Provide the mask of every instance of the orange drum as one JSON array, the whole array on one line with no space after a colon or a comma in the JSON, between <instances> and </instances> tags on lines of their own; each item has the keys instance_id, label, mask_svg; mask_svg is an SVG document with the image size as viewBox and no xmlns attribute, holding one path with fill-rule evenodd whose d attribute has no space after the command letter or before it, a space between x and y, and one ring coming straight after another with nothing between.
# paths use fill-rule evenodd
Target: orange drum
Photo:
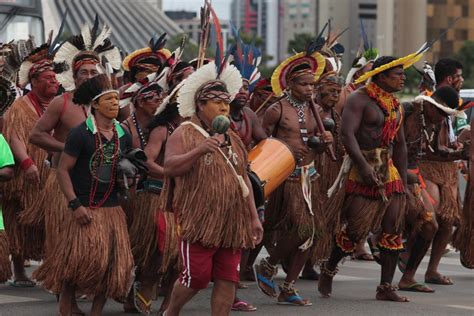
<instances>
[{"instance_id":1,"label":"orange drum","mask_svg":"<svg viewBox=\"0 0 474 316\"><path fill-rule=\"evenodd\" d=\"M248 158L250 166L249 176L253 189L255 198L256 206L261 206L272 192L290 176L296 167L296 161L292 152L288 145L282 141L274 138L269 138L262 141L249 151Z\"/></svg>"}]
</instances>

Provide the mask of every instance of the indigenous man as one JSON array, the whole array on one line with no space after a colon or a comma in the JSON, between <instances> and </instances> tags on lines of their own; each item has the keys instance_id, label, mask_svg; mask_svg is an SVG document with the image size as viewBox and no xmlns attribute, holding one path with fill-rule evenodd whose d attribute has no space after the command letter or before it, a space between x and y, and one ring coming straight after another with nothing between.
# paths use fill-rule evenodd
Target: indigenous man
<instances>
[{"instance_id":1,"label":"indigenous man","mask_svg":"<svg viewBox=\"0 0 474 316\"><path fill-rule=\"evenodd\" d=\"M181 117L191 117L190 122L182 123L169 138L166 148L164 165L165 173L174 183L173 187L165 187L163 194L172 194L172 207L177 219L177 230L180 241L180 251L183 261L184 269L174 287L169 305L164 315L178 315L183 306L201 289L206 288L212 277L214 284L211 302L212 315L228 315L235 295L235 284L239 282L238 269L241 249L251 247L262 240L262 228L256 210L250 182L246 173L247 155L245 147L238 136L233 132L209 136L214 131L209 129L216 116L229 114L229 104L242 86L242 79L236 67L219 65L218 69L213 61L200 68L185 81L178 94L179 109Z\"/></svg>"},{"instance_id":2,"label":"indigenous man","mask_svg":"<svg viewBox=\"0 0 474 316\"><path fill-rule=\"evenodd\" d=\"M406 131L406 138L408 153L408 185L406 227L406 233L408 237L406 252L401 253L398 266L402 270L403 275L399 283L399 290L433 293L434 290L414 280L416 271L427 251L438 229L438 225L434 216L433 198L427 193L425 183L418 168L418 161L424 157L434 146L433 140L429 137L448 115L458 115L465 116L464 112L456 111L459 100L457 91L446 85L436 90L432 96L420 95L413 102L404 104L404 127Z\"/></svg>"},{"instance_id":3,"label":"indigenous man","mask_svg":"<svg viewBox=\"0 0 474 316\"><path fill-rule=\"evenodd\" d=\"M43 283L44 288L57 293L61 292L58 312L62 315L71 315L73 289L80 293L94 296L91 315L100 315L107 298L122 298L127 295L133 264L125 217L118 201L117 168L121 153L132 145L130 137L115 120L119 110L118 91L112 89L111 83L106 75L99 75L86 81L75 91L73 100L74 104L88 104L92 107L91 114L86 121L71 130L66 141L58 166L58 178L61 189L69 202L70 214L61 233L60 239L56 244L54 250L55 256L49 256L35 274L37 279Z\"/></svg>"},{"instance_id":4,"label":"indigenous man","mask_svg":"<svg viewBox=\"0 0 474 316\"><path fill-rule=\"evenodd\" d=\"M44 224L38 223L31 225L22 225L19 221L18 213L27 214L36 214L41 213L45 190L45 184L49 174L49 169L45 163L47 152L27 142L33 128L37 121L41 117L50 101L55 97L59 87L53 67L54 51L49 49L50 42L34 50L22 63L19 73L19 84L23 87L31 83L32 91L17 99L5 115L4 134L7 141L10 145L15 158L20 163L13 180L3 187L3 205L5 225L9 240L14 268L14 278L13 285L34 287L35 283L26 276L23 264L25 259L41 260L43 254L44 232Z\"/></svg>"},{"instance_id":5,"label":"indigenous man","mask_svg":"<svg viewBox=\"0 0 474 316\"><path fill-rule=\"evenodd\" d=\"M29 139L31 143L53 154L51 158L51 173L46 183L47 192L44 203L45 207L45 215L46 235L45 248L46 254L50 253L58 239L59 232L63 224L64 212L67 202L59 187L56 174L56 170L61 152L63 151L66 138L70 130L86 120L89 110L87 106L75 104L72 99L75 88L80 86L85 81L97 75L99 62L103 57L112 62L113 69L120 68L120 53L118 49L111 45L110 40L101 36L104 34L95 34L98 30L84 26L82 34L73 36L63 43L55 55L54 62L62 65L64 69L57 76L59 83L68 91L53 99L45 112L33 128ZM86 42L95 38L102 38L103 42ZM107 26L101 31L106 32ZM56 206L62 208L57 210Z\"/></svg>"},{"instance_id":6,"label":"indigenous man","mask_svg":"<svg viewBox=\"0 0 474 316\"><path fill-rule=\"evenodd\" d=\"M438 223L438 229L432 243L431 254L428 266L425 275L425 283L448 285L454 284L449 277L441 275L438 271L439 264L449 242L451 241L453 233L453 225L458 225L460 218L460 205L458 179L458 164L452 159L446 160L445 158L459 157L457 151L461 149L454 132L453 121L451 117L447 117L438 127L434 132L433 136L434 152L428 151L426 156L422 158L419 165L420 171L426 183L427 190L435 202L436 219ZM438 61L435 66L436 89L446 86L450 86L459 92L462 86L464 80L462 76L462 66L458 61L446 58Z\"/></svg>"},{"instance_id":7,"label":"indigenous man","mask_svg":"<svg viewBox=\"0 0 474 316\"><path fill-rule=\"evenodd\" d=\"M3 283L10 279L11 275L12 275L10 258L10 252L7 234L6 234L3 222L2 208L0 203L0 283ZM14 177L14 167L15 163L13 155L8 144L0 131L0 182L8 181ZM6 110L14 101L16 96L15 85L1 75L0 78L0 118ZM0 197L2 193L0 190Z\"/></svg>"},{"instance_id":8,"label":"indigenous man","mask_svg":"<svg viewBox=\"0 0 474 316\"><path fill-rule=\"evenodd\" d=\"M357 79L372 69L373 62L378 56L378 52L377 48L371 48L368 44L364 43L364 47L365 51L354 59L352 66L346 78L346 86L342 89L340 97L336 106L336 109L340 115L342 112L348 97L350 94L359 88L364 86L365 82L361 82L357 84L354 83Z\"/></svg>"},{"instance_id":9,"label":"indigenous man","mask_svg":"<svg viewBox=\"0 0 474 316\"><path fill-rule=\"evenodd\" d=\"M126 312L136 310L148 315L151 311L153 287L158 280L159 263L160 259L156 239L155 213L158 205L159 194L163 183L152 178L145 179L140 179L128 198L126 210L132 253L137 267L136 278L131 295L133 305L129 302L123 306ZM163 88L155 81L143 80L134 84L122 94L121 102L132 103L134 110L129 118L122 123L131 135L133 148L145 150L148 145L151 131L149 126L159 105L163 102L165 95Z\"/></svg>"},{"instance_id":10,"label":"indigenous man","mask_svg":"<svg viewBox=\"0 0 474 316\"><path fill-rule=\"evenodd\" d=\"M315 219L312 205L317 203L317 193L314 189L314 184L316 180L316 171L314 167L314 159L332 140L331 132L324 132L320 140L316 138L317 130L314 109L311 105L314 89L314 84L324 69L325 65L325 58L317 52L309 51L294 55L285 61L277 68L272 76L272 85L274 93L280 97L285 89L288 95L268 108L265 114L263 125L267 133L287 143L293 152L297 161L297 167L293 173L271 196L269 200L265 219L266 239L275 238L276 244L269 258L263 258L255 267L258 287L267 295L273 297L277 297L276 288L272 280L277 271L276 264L293 254L285 281L280 287L279 303L306 306L312 305L309 301L299 296L294 284L308 257L309 250L317 233L315 226L323 222Z\"/></svg>"},{"instance_id":11,"label":"indigenous man","mask_svg":"<svg viewBox=\"0 0 474 316\"><path fill-rule=\"evenodd\" d=\"M261 55L258 49L250 45L243 43L239 36L236 36L237 45L235 50L232 54L234 58L233 63L240 72L242 79L242 86L232 102L230 104L230 109L231 129L238 134L248 151L254 145L267 137L255 113L247 105L249 98L249 88L255 84L259 77L256 59ZM240 278L242 282L249 274L253 275L253 271L250 265L249 269L247 263L249 256L250 249L243 249L240 264ZM242 311L257 311L256 307L248 303L236 296L231 310ZM256 205L259 213L259 217L262 218L262 213L264 210L264 205ZM238 287L247 288L244 284L239 283ZM252 59L249 55L253 56Z\"/></svg>"},{"instance_id":12,"label":"indigenous man","mask_svg":"<svg viewBox=\"0 0 474 316\"><path fill-rule=\"evenodd\" d=\"M155 34L151 39L148 47L142 48L135 51L125 57L122 63L123 68L128 74L129 83L124 85L119 89L121 94L126 90L134 83L146 78L149 74L157 73L162 70L165 63L171 55L170 51L164 48L166 41L166 32L158 38ZM131 112L130 104L125 104L123 101L120 106L125 109L121 118L126 119Z\"/></svg>"},{"instance_id":13,"label":"indigenous man","mask_svg":"<svg viewBox=\"0 0 474 316\"><path fill-rule=\"evenodd\" d=\"M337 193L332 194L328 203L328 214L335 215L342 211L342 217L347 226L336 235L336 241L328 261L322 264L318 289L323 297L330 297L332 290L332 280L337 271L337 265L344 256L352 254L356 243L363 239L371 231L382 229L382 235L378 243L380 249L381 273L381 281L377 289L376 299L403 302L408 300L396 294L395 289L391 284L395 270L399 251L403 249L401 237L401 224L404 216L405 200L404 190L406 183L406 145L403 131L401 110L398 100L393 94L403 88L405 78L403 66L410 62L409 58L380 57L374 62L372 71L359 78L357 82L363 82L372 76L372 82L351 95L348 99L342 117L342 140L347 154L340 175L333 186L339 189ZM338 181L344 179L343 185L339 186Z\"/></svg>"},{"instance_id":14,"label":"indigenous man","mask_svg":"<svg viewBox=\"0 0 474 316\"><path fill-rule=\"evenodd\" d=\"M301 279L318 280L318 275L313 266L320 260L328 257L331 249L331 241L334 232L329 229L335 225L330 224L332 218L326 218L325 209L327 202L327 191L336 179L342 164L344 153L340 135L341 125L341 118L335 107L338 101L345 80L335 72L331 71L323 74L316 82L315 87L315 97L314 99L318 106L318 110L323 121L333 136L336 160L334 161L327 155L320 155L315 158L315 167L319 175L315 188L318 193L318 198L317 205L314 206L315 212L320 212L319 218L325 218L324 223L326 229L319 231L320 235L319 242L315 243L311 251L310 257L303 269Z\"/></svg>"}]
</instances>

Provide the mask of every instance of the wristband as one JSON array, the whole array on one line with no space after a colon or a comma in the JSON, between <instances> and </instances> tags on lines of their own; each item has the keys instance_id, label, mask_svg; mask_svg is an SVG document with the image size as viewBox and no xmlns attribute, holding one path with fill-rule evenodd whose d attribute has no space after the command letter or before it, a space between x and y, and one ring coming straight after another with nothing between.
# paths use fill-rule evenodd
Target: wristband
<instances>
[{"instance_id":1,"label":"wristband","mask_svg":"<svg viewBox=\"0 0 474 316\"><path fill-rule=\"evenodd\" d=\"M70 201L69 200L68 207L69 208L73 211L74 211L78 208L82 206L82 205L79 199L76 196L76 198Z\"/></svg>"},{"instance_id":2,"label":"wristband","mask_svg":"<svg viewBox=\"0 0 474 316\"><path fill-rule=\"evenodd\" d=\"M25 158L20 164L20 168L25 171L31 167L33 164L34 166L34 160L33 162L32 158L28 157L29 158Z\"/></svg>"}]
</instances>

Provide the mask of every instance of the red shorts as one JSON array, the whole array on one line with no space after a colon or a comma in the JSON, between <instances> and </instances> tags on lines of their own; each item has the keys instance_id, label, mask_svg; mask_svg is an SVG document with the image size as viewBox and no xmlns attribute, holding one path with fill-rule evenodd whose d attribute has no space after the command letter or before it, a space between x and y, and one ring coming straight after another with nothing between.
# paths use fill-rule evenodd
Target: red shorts
<instances>
[{"instance_id":1,"label":"red shorts","mask_svg":"<svg viewBox=\"0 0 474 316\"><path fill-rule=\"evenodd\" d=\"M183 270L180 275L179 280L183 286L194 289L202 289L206 288L212 279L219 279L238 283L240 279L239 275L241 251L240 249L222 248L205 248L199 243L191 243L182 239L180 242L180 252L183 262Z\"/></svg>"}]
</instances>

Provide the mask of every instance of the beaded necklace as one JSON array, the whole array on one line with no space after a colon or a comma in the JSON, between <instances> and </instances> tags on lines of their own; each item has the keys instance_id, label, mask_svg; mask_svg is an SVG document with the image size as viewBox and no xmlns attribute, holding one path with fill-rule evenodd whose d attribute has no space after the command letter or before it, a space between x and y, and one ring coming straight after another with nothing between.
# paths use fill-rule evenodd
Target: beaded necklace
<instances>
[{"instance_id":1,"label":"beaded necklace","mask_svg":"<svg viewBox=\"0 0 474 316\"><path fill-rule=\"evenodd\" d=\"M91 176L92 174L91 188L89 198L89 208L93 209L101 207L107 200L111 194L115 186L115 174L119 156L120 148L118 135L117 130L113 127L113 142L114 150L112 156L106 156L104 150L104 146L102 145L102 141L100 132L95 133L95 152L97 153L94 158L95 160L91 165ZM99 181L97 173L97 169L103 162L105 157L107 159L112 159L111 176L110 174L109 186L106 192L100 201L95 202L95 196L99 185Z\"/></svg>"},{"instance_id":2,"label":"beaded necklace","mask_svg":"<svg viewBox=\"0 0 474 316\"><path fill-rule=\"evenodd\" d=\"M300 128L300 134L302 139L305 144L307 144L308 138L308 134L306 126L305 109L306 108L308 103L306 102L300 102L293 98L290 91L288 91L287 96L286 98L296 111Z\"/></svg>"},{"instance_id":3,"label":"beaded necklace","mask_svg":"<svg viewBox=\"0 0 474 316\"><path fill-rule=\"evenodd\" d=\"M398 113L403 114L400 110L399 112L400 104L399 100L390 93L387 92L374 83L372 82L366 85L367 96L374 100L378 106L382 111L384 115L384 125L381 134L378 136L381 137L381 146L389 146L393 141L402 122L402 119L400 119L397 125L397 119Z\"/></svg>"},{"instance_id":4,"label":"beaded necklace","mask_svg":"<svg viewBox=\"0 0 474 316\"><path fill-rule=\"evenodd\" d=\"M146 146L147 144L144 134L138 121L136 118L136 114L134 112L132 115L132 120L136 128L138 134L142 151Z\"/></svg>"}]
</instances>

